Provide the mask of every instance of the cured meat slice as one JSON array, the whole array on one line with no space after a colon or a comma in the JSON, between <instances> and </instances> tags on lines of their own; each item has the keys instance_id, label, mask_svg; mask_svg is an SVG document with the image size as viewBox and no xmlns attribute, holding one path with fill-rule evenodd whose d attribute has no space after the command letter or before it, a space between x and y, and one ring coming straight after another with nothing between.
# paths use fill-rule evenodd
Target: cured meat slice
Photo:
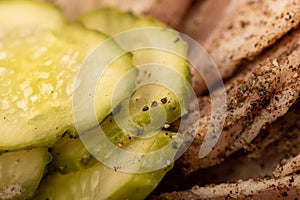
<instances>
[{"instance_id":1,"label":"cured meat slice","mask_svg":"<svg viewBox=\"0 0 300 200\"><path fill-rule=\"evenodd\" d=\"M234 4L230 3L235 0L203 0L201 1L194 1L194 6L193 4L183 21L183 24L180 31L188 35L197 41L201 44L203 44L213 31L218 24L222 22L222 17L228 15L230 12L230 7Z\"/></svg>"},{"instance_id":2,"label":"cured meat slice","mask_svg":"<svg viewBox=\"0 0 300 200\"><path fill-rule=\"evenodd\" d=\"M270 124L278 118L284 115L293 104L299 96L300 86L300 57L299 34L295 34L293 43L288 45L288 48L281 52L281 56L274 58L264 60L257 66L247 72L244 79L239 77L226 86L227 104L227 115L222 133L217 144L208 155L204 158L199 159L199 151L206 135L210 134L209 138L218 137L212 133L206 133L210 126L220 126L211 119L211 112L207 112L200 118L198 134L191 146L179 161L184 165L184 170L189 173L198 169L212 166L220 162L234 152L242 148L249 143L258 135L260 131L266 124ZM204 107L211 107L209 101Z\"/></svg>"},{"instance_id":3,"label":"cured meat slice","mask_svg":"<svg viewBox=\"0 0 300 200\"><path fill-rule=\"evenodd\" d=\"M273 171L273 175L276 177L282 177L290 175L294 173L295 173L299 172L300 168L300 154L297 155L297 156L293 158L284 165L283 166L279 166Z\"/></svg>"},{"instance_id":4,"label":"cured meat slice","mask_svg":"<svg viewBox=\"0 0 300 200\"><path fill-rule=\"evenodd\" d=\"M220 71L224 79L227 79L233 75L241 63L245 60L251 60L265 49L273 44L284 35L299 24L300 18L300 0L272 0L272 2L260 0L233 1L229 4L232 4L227 15L223 16L222 20L203 44L204 47L212 57ZM199 81L198 94L206 90L203 79L198 75Z\"/></svg>"},{"instance_id":5,"label":"cured meat slice","mask_svg":"<svg viewBox=\"0 0 300 200\"><path fill-rule=\"evenodd\" d=\"M186 191L168 193L162 194L156 198L161 200L166 199L179 200L186 200L191 199L198 200L202 199L219 200L235 198L236 199L268 199L297 199L300 195L300 175L293 175L279 178L272 178L252 179L245 181L239 181L235 183L222 184L216 185L210 185L203 187L196 186Z\"/></svg>"},{"instance_id":6,"label":"cured meat slice","mask_svg":"<svg viewBox=\"0 0 300 200\"><path fill-rule=\"evenodd\" d=\"M258 158L265 155L269 155L281 153L285 153L291 155L300 153L300 97L285 115L277 120L273 123L264 127L258 136L249 144L245 145L245 149L249 152L248 157L254 158Z\"/></svg>"}]
</instances>

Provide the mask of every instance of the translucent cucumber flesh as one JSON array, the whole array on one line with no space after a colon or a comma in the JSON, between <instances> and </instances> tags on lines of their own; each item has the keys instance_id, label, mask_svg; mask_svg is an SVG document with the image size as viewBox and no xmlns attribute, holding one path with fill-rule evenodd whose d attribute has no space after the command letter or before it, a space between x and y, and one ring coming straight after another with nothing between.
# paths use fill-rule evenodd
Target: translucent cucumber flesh
<instances>
[{"instance_id":1,"label":"translucent cucumber flesh","mask_svg":"<svg viewBox=\"0 0 300 200\"><path fill-rule=\"evenodd\" d=\"M98 163L99 161L90 154L83 144L79 136L75 137L69 134L66 134L52 147L51 152L53 155L53 160L50 166L50 171L57 171L63 174L69 173L83 169L89 168ZM130 139L131 139L129 135L125 135L115 122L112 115L110 115L101 123L101 127L104 133L105 133L112 143L118 146L124 146L130 143Z\"/></svg>"},{"instance_id":2,"label":"translucent cucumber flesh","mask_svg":"<svg viewBox=\"0 0 300 200\"><path fill-rule=\"evenodd\" d=\"M1 31L6 30L13 30L17 27L28 30L32 28L35 30L40 30L59 29L65 24L65 20L63 15L61 11L57 7L52 4L48 3L35 1L36 2L30 1L22 0L1 0L0 3L1 16L0 21L1 27Z\"/></svg>"},{"instance_id":3,"label":"translucent cucumber flesh","mask_svg":"<svg viewBox=\"0 0 300 200\"><path fill-rule=\"evenodd\" d=\"M165 27L165 25L150 17L140 17L136 16L129 12L122 12L117 10L113 8L100 8L100 9L84 14L80 19L80 20L87 28L91 29L100 30L105 33L109 35L114 35L121 32L136 28L149 27Z\"/></svg>"},{"instance_id":4,"label":"translucent cucumber flesh","mask_svg":"<svg viewBox=\"0 0 300 200\"><path fill-rule=\"evenodd\" d=\"M40 200L46 199L53 200L60 200L71 199L75 200L90 199L100 200L105 199L144 199L157 185L160 182L164 175L170 168L158 171L134 175L127 173L114 171L114 170L103 165L99 165L84 171L80 171L64 175L57 173L45 178L42 183L41 187L39 190L40 192L33 200Z\"/></svg>"},{"instance_id":5,"label":"translucent cucumber flesh","mask_svg":"<svg viewBox=\"0 0 300 200\"><path fill-rule=\"evenodd\" d=\"M20 35L20 30L15 33L6 34L2 39L0 51L4 55L0 61L1 71L3 75L1 78L1 92L2 111L0 114L0 120L4 122L0 129L1 135L4 139L0 141L0 148L5 149L15 148L29 145L34 142L39 143L46 138L56 137L55 133L61 134L72 126L71 99L75 80L79 65L83 60L87 52L79 52L79 47L60 38L50 32L35 33L29 33L23 39Z\"/></svg>"},{"instance_id":6,"label":"translucent cucumber flesh","mask_svg":"<svg viewBox=\"0 0 300 200\"><path fill-rule=\"evenodd\" d=\"M85 147L80 138L68 134L64 134L64 136L51 148L51 152L53 156L53 159L49 167L49 172L57 171L63 174L65 174L76 171L89 168L100 162L85 148ZM136 136L133 136L124 132L115 121L112 115L109 115L101 124L101 128L106 135L113 144L120 148L129 148L132 152L134 148L136 153L150 152L158 149L156 148L162 147L168 144L172 140L172 136L176 134L169 131L167 135L161 133L153 138L155 145L150 146L144 145L144 141L136 139ZM95 147L99 150L91 149L95 152L104 152L104 149L101 149L101 144L96 144ZM139 142L142 144L140 146Z\"/></svg>"},{"instance_id":7,"label":"translucent cucumber flesh","mask_svg":"<svg viewBox=\"0 0 300 200\"><path fill-rule=\"evenodd\" d=\"M156 171L138 174L131 174L118 171L117 165L115 169L109 168L102 164L98 163L88 168L76 167L75 170L60 172L55 172L46 177L43 181L36 199L54 199L56 200L65 199L144 199L157 185L171 166ZM134 64L139 65L147 64L154 61L160 64L165 64L171 66L173 70L182 75L181 79L176 79L166 72L158 72L151 70L141 72L137 84L145 81L145 77L151 80L151 74L160 73L160 77L169 79L169 83L174 84L175 91L171 91L167 88L158 86L157 84L148 85L137 90L129 100L130 114L134 121L143 126L151 122L149 112L150 108L155 104L163 106L167 113L167 123L170 123L182 115L184 110L187 106L189 91L186 81L189 81L189 71L187 63L184 59L172 54L162 51L143 50L134 52L133 58ZM109 127L105 131L108 137L113 143L121 148L129 149L134 152L149 152L158 150L173 140L168 136L174 134L161 131L155 136L148 139L139 139L131 135L133 133L138 133L132 125L127 123L127 118L122 116L123 102L117 112L115 117L120 117L120 122L125 124L128 132L122 133L119 127L114 124L113 120L105 120L102 124L102 128ZM136 23L139 19L127 13L118 13L118 11L106 9L87 14L83 22L89 24L87 27L103 31L107 33L112 34L131 28L149 26L164 26L159 23L154 23L150 20L142 21ZM66 153L63 162L73 166L78 166L79 160L76 156L66 155L68 152L60 148L60 151ZM150 160L144 160L142 165L137 167L137 171L144 166L153 164L153 163L165 158L159 155ZM186 53L187 48L184 42L174 44L178 51L181 55ZM171 164L177 150L175 148L169 156ZM169 34L170 40L175 41L179 35ZM99 153L105 150L100 147ZM95 23L101 27L94 27ZM159 113L155 116L159 119ZM146 105L149 109L145 109ZM131 140L127 140L130 136Z\"/></svg>"},{"instance_id":8,"label":"translucent cucumber flesh","mask_svg":"<svg viewBox=\"0 0 300 200\"><path fill-rule=\"evenodd\" d=\"M137 81L137 86L150 81L159 83L157 84L148 84L148 86L137 89L130 101L130 111L136 123L141 124L145 124L149 123L149 111L143 112L143 108L151 108L153 104L163 106L167 114L166 123L170 123L186 113L190 90L189 86L190 76L189 66L185 58L187 57L187 45L176 32L162 29L158 35L152 35L148 33L147 28L152 27L165 28L165 25L151 18L145 17L139 17L132 15L132 13L121 12L112 8L103 8L98 10L88 13L80 17L79 21L83 23L88 28L102 31L110 35L113 35L139 28L146 28L145 31L140 33L145 35L129 37L127 42L125 38L125 43L131 43L140 42L147 46L151 46L154 39L158 44L160 39L161 42L170 41L169 46L176 54L164 50L152 49L145 49L133 51L133 64L139 68L139 75ZM151 69L151 66L143 68L138 66L153 64L169 67L167 70L162 66L160 72L157 68ZM169 87L161 87L157 85L163 83L173 86L171 91ZM118 43L118 34L115 39ZM174 78L174 73L179 74ZM169 72L174 70L173 74ZM166 103L163 101L167 99ZM124 44L119 45L124 46Z\"/></svg>"},{"instance_id":9,"label":"translucent cucumber flesh","mask_svg":"<svg viewBox=\"0 0 300 200\"><path fill-rule=\"evenodd\" d=\"M12 150L19 149L30 146L51 146L66 131L74 131L74 126L72 112L72 96L76 87L80 87L76 81L77 74L86 57L98 44L107 39L107 36L96 32L85 30L81 25L75 24L67 25L62 21L57 31L51 23L55 24L60 18L60 13L56 15L56 8L40 6L38 3L28 1L16 3L20 1L10 1L13 3L0 3L0 14L2 19L2 11L8 7L10 8L4 12L5 17L10 17L11 20L16 20L27 11L21 10L21 15L19 16L15 13L22 8L27 8L33 13L26 13L31 17L23 23L27 25L26 29L20 24L12 24L12 27L0 29L0 119L1 125L0 130L1 134L0 147L1 150ZM103 76L102 84L98 87L96 94L95 100L97 116L100 122L112 111L111 100L113 87L122 76L128 71L133 68L130 55L126 54L111 64ZM119 101L127 96L135 80L128 81L128 90L121 91L119 95ZM42 23L48 23L42 20L49 14L49 26L42 29L37 28ZM43 17L38 21L41 11L45 11ZM101 98L101 106L96 104ZM120 50L115 43L116 49Z\"/></svg>"},{"instance_id":10,"label":"translucent cucumber flesh","mask_svg":"<svg viewBox=\"0 0 300 200\"><path fill-rule=\"evenodd\" d=\"M4 153L0 157L0 199L9 200L20 200L27 199L32 196L35 192L43 176L45 167L50 161L52 157L50 153L46 149L41 148L35 149L26 151L26 150L21 151Z\"/></svg>"},{"instance_id":11,"label":"translucent cucumber flesh","mask_svg":"<svg viewBox=\"0 0 300 200\"><path fill-rule=\"evenodd\" d=\"M86 57L100 42L105 40L107 36L91 31L86 30L78 24L68 24L61 18L61 14L54 8L39 6L40 3L30 2L12 1L6 1L0 2L0 15L13 20L11 24L0 20L5 28L0 30L0 75L0 110L1 135L0 150L12 150L37 146L51 146L67 131L72 133L74 129L72 110L72 96L76 87L80 87L80 82L76 84L75 79L81 65ZM59 172L51 172L43 179L34 199L42 200L87 199L143 199L154 189L172 165L157 171L135 174L121 172L116 168L112 169L92 159L78 138L70 141L59 141L51 153L58 153L51 165ZM174 86L175 90L171 91L164 87L159 87L155 84L140 88L134 93L129 102L131 116L135 122L142 126L150 123L149 112L145 107L151 108L154 102L164 107L167 114L167 123L170 123L184 114L189 96L189 90L185 81L190 79L188 65L185 59L166 52L147 50L133 51L133 63L138 66L152 62L169 66L183 77L175 80L169 73L161 73L160 77L168 79ZM100 30L108 34L113 34L133 28L144 27L164 27L164 25L149 18L140 18L128 13L123 13L113 10L105 9L100 12L100 23L97 12L86 15L87 22L92 22L88 28ZM104 131L114 144L122 148L135 152L149 152L157 150L171 142L169 135L175 134L162 131L152 138L144 139L134 138L130 133L124 132L108 117L102 123ZM126 54L109 66L95 95L95 109L100 123L111 111L112 89L124 74L133 68L131 54ZM167 38L174 43L173 48L177 49L180 55L186 55L187 51L186 45L182 40L178 41L178 34L166 34L163 38ZM116 101L120 101L128 96L133 88L134 80L130 80L126 85L127 90L121 90ZM141 71L136 84L145 81L145 74L150 80L155 71ZM136 166L137 171L145 165L151 165L153 161L145 159L140 166ZM34 191L41 177L31 182L30 190ZM28 20L19 20L20 17L26 19L26 10L31 11ZM168 156L172 158L178 149L174 149ZM165 157L158 157L154 160L158 162ZM151 43L151 40L145 40L144 43ZM19 176L20 181L27 178ZM16 17L18 10L22 14ZM94 22L101 27L94 27ZM23 166L26 171L31 169ZM44 17L39 17L42 12ZM156 117L161 116L156 112ZM120 50L116 44L116 49Z\"/></svg>"},{"instance_id":12,"label":"translucent cucumber flesh","mask_svg":"<svg viewBox=\"0 0 300 200\"><path fill-rule=\"evenodd\" d=\"M99 162L86 150L86 149L83 145L79 137L75 138L71 135L66 134L68 135L65 135L53 146L51 150L51 154L53 155L53 160L49 166L49 172L57 171L63 174L64 174L76 171L82 169L88 168L94 165Z\"/></svg>"},{"instance_id":13,"label":"translucent cucumber flesh","mask_svg":"<svg viewBox=\"0 0 300 200\"><path fill-rule=\"evenodd\" d=\"M99 200L104 199L142 199L150 193L157 185L171 166L153 172L141 173L129 173L121 172L116 168L111 168L99 163L94 166L87 169L83 169L66 174L54 173L47 176L42 182L37 195L34 199L47 199L52 200L75 199L95 199ZM167 135L165 131L162 131L155 137L143 140L137 139L133 139L129 144L124 146L125 149L135 152L149 152L154 151L164 146L172 139ZM145 165L149 165L146 160L142 162ZM176 152L175 149L173 152L173 157ZM173 135L170 132L168 135Z\"/></svg>"}]
</instances>

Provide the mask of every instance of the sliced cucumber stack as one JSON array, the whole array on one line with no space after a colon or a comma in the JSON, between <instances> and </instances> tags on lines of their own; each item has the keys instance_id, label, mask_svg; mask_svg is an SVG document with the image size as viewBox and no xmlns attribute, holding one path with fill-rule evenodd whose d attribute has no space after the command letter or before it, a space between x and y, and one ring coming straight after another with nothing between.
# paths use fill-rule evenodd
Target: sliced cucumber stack
<instances>
[{"instance_id":1,"label":"sliced cucumber stack","mask_svg":"<svg viewBox=\"0 0 300 200\"><path fill-rule=\"evenodd\" d=\"M84 146L80 138L77 136L74 137L72 134L64 134L62 138L52 147L51 152L53 156L53 160L50 166L50 171L57 171L64 174L76 171L82 169L86 169L100 162L95 158L89 152ZM125 135L115 122L113 117L114 116L110 115L101 123L101 127L103 131L112 143L117 146L122 147L131 142L131 138L129 135Z\"/></svg>"},{"instance_id":2,"label":"sliced cucumber stack","mask_svg":"<svg viewBox=\"0 0 300 200\"><path fill-rule=\"evenodd\" d=\"M146 157L138 158L138 153L147 153L154 152L170 144L177 134L169 131L161 131L154 137L143 139L127 135L120 129L111 116L108 116L101 124L102 129L110 140L113 143L123 150L130 152L137 153L136 159L140 159L137 163L133 160L130 161L135 164L134 168L137 173L130 173L122 172L117 164L109 167L97 161L86 149L82 144L80 138L74 138L66 135L52 148L53 159L48 174L41 184L37 194L34 199L47 199L51 200L76 199L83 199L87 198L99 200L104 199L143 199L155 188L164 176L167 171L172 168L172 161L178 149L174 147L164 155L158 154L148 159ZM137 171L157 163L159 165L164 162L164 158L170 159L170 164L158 170L141 173ZM114 154L123 158L127 156L125 152L114 151L110 151L111 155L109 159L113 159ZM99 153L105 151L100 148Z\"/></svg>"},{"instance_id":3,"label":"sliced cucumber stack","mask_svg":"<svg viewBox=\"0 0 300 200\"><path fill-rule=\"evenodd\" d=\"M49 172L57 171L63 174L64 174L76 171L81 169L85 169L90 167L94 165L99 162L86 150L86 149L79 138L69 134L65 134L52 148L50 152L53 156L53 160L50 165L49 168Z\"/></svg>"},{"instance_id":4,"label":"sliced cucumber stack","mask_svg":"<svg viewBox=\"0 0 300 200\"><path fill-rule=\"evenodd\" d=\"M166 25L158 21L151 17L143 17L137 16L130 12L123 12L116 9L108 7L104 7L84 14L80 17L79 21L83 23L87 28L92 29L98 30L108 35L114 35L124 31L126 31L137 28L156 27L166 27Z\"/></svg>"},{"instance_id":5,"label":"sliced cucumber stack","mask_svg":"<svg viewBox=\"0 0 300 200\"><path fill-rule=\"evenodd\" d=\"M124 150L132 152L149 153L162 148L172 142L174 133L165 131L159 131L155 136L144 138L139 138L141 131L136 129L137 127L128 122L128 116L124 115L127 111L122 112L128 105L130 109L130 117L132 117L133 121L143 127L151 123L151 118L159 118L161 113L153 111L150 115L150 109L154 109L160 105L165 109L166 115L166 123L170 123L180 117L184 112L187 107L189 91L188 83L189 77L189 68L185 59L171 53L163 51L146 49L133 52L133 59L135 64L140 65L151 63L165 64L181 75L180 79L174 79L173 73L160 75L165 72L154 66L152 69L140 68L139 77L137 81L137 85L150 78L149 73L155 76L167 78L174 86L172 91L165 87L157 84L148 84L137 89L128 101L123 101L113 116L109 116L101 125L102 129L110 140ZM68 141L67 149L60 148L57 152L66 152L60 155L59 162L54 157L54 163L58 162L64 170L64 165L77 170L57 172L48 175L42 183L36 199L83 199L87 198L92 199L144 199L157 185L172 165L172 160L177 152L177 147L168 152L169 156L157 154L157 157L151 157L156 160L142 159L139 165L135 166L137 172L144 167L164 159L165 157L170 158L170 165L156 171L140 173L128 173L120 171L118 166L111 168L100 163L88 168L82 168L82 159L87 158L87 150L82 146L79 154L77 154L82 156L77 157L67 153L69 149L76 149L75 144L78 140L78 138L72 141ZM140 18L128 13L122 13L116 10L105 8L88 14L83 16L81 21L90 28L112 34L132 28L141 27L163 27L165 26L149 18ZM185 43L174 32L162 31L161 32L163 39L169 38L172 42L176 41L172 49L178 48L178 55L186 55L187 48ZM108 159L112 158L114 154L119 154L120 157L126 157L125 153L113 151ZM151 40L146 34L143 42L151 44ZM98 153L104 152L106 147L98 147ZM117 119L117 125L113 118ZM118 125L125 129L122 130ZM101 146L101 142L97 145Z\"/></svg>"},{"instance_id":6,"label":"sliced cucumber stack","mask_svg":"<svg viewBox=\"0 0 300 200\"><path fill-rule=\"evenodd\" d=\"M118 165L108 167L93 157L107 151L111 154L107 158L108 163L113 163L116 154L120 158L126 158L126 152L132 152L137 155L155 152L171 144L177 133L161 130L165 123L171 123L186 113L189 96L189 84L190 74L187 60L187 45L176 32L166 29L165 25L147 17L139 17L108 8L101 9L84 15L75 23L66 22L60 10L50 4L26 0L1 0L0 5L0 100L1 104L0 121L0 151L8 150L13 152L3 153L0 157L0 166L2 170L0 180L0 199L29 199L36 192L34 199L41 200L89 199L93 200L108 199L144 199L158 184L166 173L172 166L172 162L178 148L177 144L163 154L159 153L151 157L138 157L138 161L132 166L137 173L128 173L121 170ZM92 147L93 155L83 145L75 128L73 116L73 95L82 85L77 76L90 53L105 41L109 41L108 50L121 56L108 65L93 94L95 111L98 123L90 122L89 116L82 116L84 127L80 127L80 133L89 134L99 123L106 136L114 145L114 150L107 150L104 144L95 139ZM132 51L125 45L134 43L138 35L139 42L151 47L153 40L152 36L156 38L156 43L168 43L171 51L159 49L136 49ZM146 27L150 30L137 35L131 35L125 42L117 36L110 40L106 34L113 35L132 29ZM49 170L42 180L45 166L50 160L51 156L45 147L49 147L54 159L48 166ZM142 171L151 165L164 163L162 167L153 171ZM120 85L119 81L132 69L133 75ZM151 36L151 27L155 27L160 30ZM17 151L17 150L35 148L29 151ZM138 75L134 65L138 66ZM36 189L41 179L40 187Z\"/></svg>"},{"instance_id":7,"label":"sliced cucumber stack","mask_svg":"<svg viewBox=\"0 0 300 200\"><path fill-rule=\"evenodd\" d=\"M118 42L121 47L127 50L135 46L134 43L140 43L146 48L140 48L132 52L134 65L139 68L139 76L137 80L137 87L142 86L136 90L129 102L131 108L130 112L134 122L140 125L147 125L151 120L148 108L155 107L159 105L165 109L166 113L166 123L170 123L177 119L186 113L190 89L189 85L190 77L190 73L189 66L186 60L187 56L187 44L181 38L177 32L169 29L163 24L150 17L141 17L135 16L130 12L122 12L112 8L102 8L95 11L85 14L79 18L79 21L84 24L87 28L97 30L114 36L113 38ZM156 47L161 44L167 45L167 49L152 49L147 47ZM152 118L160 117L161 112L153 112ZM144 84L152 82L152 84L148 84L143 87Z\"/></svg>"},{"instance_id":8,"label":"sliced cucumber stack","mask_svg":"<svg viewBox=\"0 0 300 200\"><path fill-rule=\"evenodd\" d=\"M0 1L0 22L1 26L0 35L0 85L0 94L1 110L0 115L1 131L0 150L14 150L26 147L43 146L52 146L65 131L74 131L74 125L72 111L72 96L76 87L80 87L80 82L76 82L76 77L81 65L87 56L99 44L109 38L104 34L88 30L76 23L70 24L65 22L59 10L51 5L39 2L23 1ZM95 96L96 112L99 122L103 120L112 110L111 100L114 87L125 73L134 68L131 62L131 54L127 53L109 65L101 80L105 84L100 84L97 88ZM127 90L120 91L115 98L119 102L130 94L134 86L135 79L127 81ZM114 51L123 52L111 39L110 46Z\"/></svg>"},{"instance_id":9,"label":"sliced cucumber stack","mask_svg":"<svg viewBox=\"0 0 300 200\"><path fill-rule=\"evenodd\" d=\"M52 157L50 153L46 149L42 148L37 148L39 149L25 150L5 153L0 156L0 199L7 200L20 200L27 199L33 196L44 174L45 166L50 162Z\"/></svg>"},{"instance_id":10,"label":"sliced cucumber stack","mask_svg":"<svg viewBox=\"0 0 300 200\"><path fill-rule=\"evenodd\" d=\"M55 200L74 199L72 200L91 199L99 200L106 199L144 199L157 185L172 165L156 171L144 173L128 173L119 171L118 167L114 168L108 167L99 163L92 167L75 171L65 174L57 172L50 174L43 180L37 194L34 199L39 200L44 199ZM162 131L156 135L158 136L142 140L138 139L132 139L131 145L125 145L123 149L128 151L149 152L154 151L168 144L173 139L169 137L175 133ZM141 165L146 165L150 163L146 160L141 163ZM177 152L174 148L173 155Z\"/></svg>"}]
</instances>

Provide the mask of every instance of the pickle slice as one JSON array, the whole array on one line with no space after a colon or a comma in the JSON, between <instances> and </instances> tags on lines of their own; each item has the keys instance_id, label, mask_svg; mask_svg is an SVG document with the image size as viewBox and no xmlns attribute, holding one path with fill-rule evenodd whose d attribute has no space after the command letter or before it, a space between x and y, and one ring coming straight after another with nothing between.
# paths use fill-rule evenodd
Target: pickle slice
<instances>
[{"instance_id":1,"label":"pickle slice","mask_svg":"<svg viewBox=\"0 0 300 200\"><path fill-rule=\"evenodd\" d=\"M82 64L88 55L102 42L109 38L105 34L85 29L81 24L68 24L62 19L60 11L51 5L39 2L13 0L0 2L0 100L0 133L1 131L0 150L14 150L26 147L41 146L52 146L65 131L73 132L74 128L72 105L72 96L77 87L80 87L80 81L75 80ZM104 73L95 93L96 114L99 121L103 120L112 110L111 100L114 88L118 81L125 73L134 68L131 62L131 53L126 53L109 65ZM132 80L127 80L128 90L121 90L115 97L119 102L130 94L134 86L134 76ZM124 53L112 39L108 46L114 51Z\"/></svg>"},{"instance_id":2,"label":"pickle slice","mask_svg":"<svg viewBox=\"0 0 300 200\"><path fill-rule=\"evenodd\" d=\"M44 148L37 148L37 149L17 151L18 152L11 152L5 153L0 156L0 199L11 200L20 200L27 199L33 195L41 180L43 176L45 167L47 163L49 163L52 157L50 153Z\"/></svg>"}]
</instances>

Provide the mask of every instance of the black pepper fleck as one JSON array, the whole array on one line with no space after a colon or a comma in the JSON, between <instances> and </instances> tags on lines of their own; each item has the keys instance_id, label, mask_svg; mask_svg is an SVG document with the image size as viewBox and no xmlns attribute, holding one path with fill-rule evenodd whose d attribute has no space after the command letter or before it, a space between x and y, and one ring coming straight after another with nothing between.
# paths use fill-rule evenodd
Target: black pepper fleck
<instances>
[{"instance_id":1,"label":"black pepper fleck","mask_svg":"<svg viewBox=\"0 0 300 200\"><path fill-rule=\"evenodd\" d=\"M167 103L167 97L165 97L161 99L161 101L163 104Z\"/></svg>"},{"instance_id":2,"label":"black pepper fleck","mask_svg":"<svg viewBox=\"0 0 300 200\"><path fill-rule=\"evenodd\" d=\"M159 104L155 101L153 101L151 105L151 107L155 107Z\"/></svg>"},{"instance_id":3,"label":"black pepper fleck","mask_svg":"<svg viewBox=\"0 0 300 200\"><path fill-rule=\"evenodd\" d=\"M175 41L174 39L174 43L180 42L178 41L181 39L178 38L177 37Z\"/></svg>"},{"instance_id":4,"label":"black pepper fleck","mask_svg":"<svg viewBox=\"0 0 300 200\"><path fill-rule=\"evenodd\" d=\"M287 197L288 195L286 191L285 191L280 194L284 197Z\"/></svg>"},{"instance_id":5,"label":"black pepper fleck","mask_svg":"<svg viewBox=\"0 0 300 200\"><path fill-rule=\"evenodd\" d=\"M142 111L146 111L150 109L149 108L147 105L145 105L142 110Z\"/></svg>"}]
</instances>

